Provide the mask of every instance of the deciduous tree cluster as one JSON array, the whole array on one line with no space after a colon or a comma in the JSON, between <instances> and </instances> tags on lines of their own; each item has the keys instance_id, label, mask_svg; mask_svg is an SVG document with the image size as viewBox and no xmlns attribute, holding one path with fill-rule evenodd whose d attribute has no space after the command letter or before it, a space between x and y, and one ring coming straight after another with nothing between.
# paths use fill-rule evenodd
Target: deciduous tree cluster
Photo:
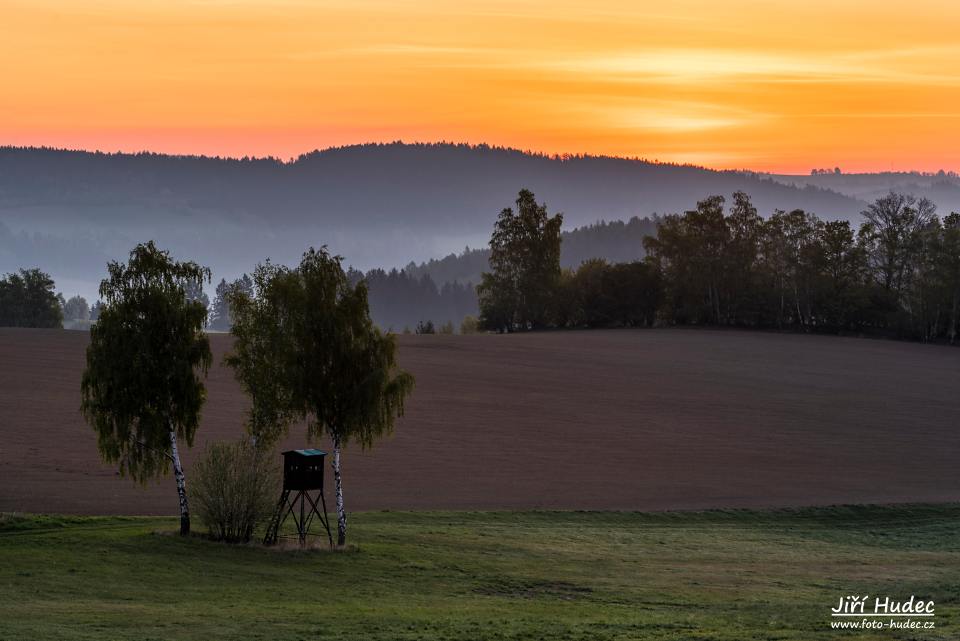
<instances>
[{"instance_id":1,"label":"deciduous tree cluster","mask_svg":"<svg viewBox=\"0 0 960 641\"><path fill-rule=\"evenodd\" d=\"M60 301L54 291L54 282L49 275L37 269L21 269L18 273L6 275L0 282L0 326L15 327L61 328L63 320L63 312Z\"/></svg>"},{"instance_id":2,"label":"deciduous tree cluster","mask_svg":"<svg viewBox=\"0 0 960 641\"><path fill-rule=\"evenodd\" d=\"M721 195L700 200L695 209L658 218L655 234L644 239L646 258L641 262L612 264L600 259L585 260L575 271L559 269L559 214L552 219L526 190L517 201L518 211L502 211L491 240L491 269L478 289L482 328L507 331L552 327L592 327L662 325L716 325L884 335L921 340L955 342L960 328L960 214L953 213L940 220L931 201L893 192L879 199L862 212L863 221L857 230L848 221L826 221L804 210L776 211L764 220L745 193L735 193L729 206Z\"/></svg>"},{"instance_id":3,"label":"deciduous tree cluster","mask_svg":"<svg viewBox=\"0 0 960 641\"><path fill-rule=\"evenodd\" d=\"M952 214L940 221L930 200L892 193L877 200L862 213L864 220L856 232L848 221L825 221L803 210L779 211L762 220L747 195L737 192L728 211L724 211L724 198L715 196L701 201L694 210L660 219L656 236L645 240L649 262L661 273L665 292L659 316L663 323L789 328L811 331L871 333L923 340L956 340L960 308L960 215Z\"/></svg>"}]
</instances>

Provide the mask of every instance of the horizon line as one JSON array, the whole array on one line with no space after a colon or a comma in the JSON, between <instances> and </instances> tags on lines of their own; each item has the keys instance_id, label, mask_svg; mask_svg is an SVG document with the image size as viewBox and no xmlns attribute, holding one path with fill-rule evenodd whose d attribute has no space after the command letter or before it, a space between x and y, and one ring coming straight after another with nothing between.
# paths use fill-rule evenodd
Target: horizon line
<instances>
[{"instance_id":1,"label":"horizon line","mask_svg":"<svg viewBox=\"0 0 960 641\"><path fill-rule=\"evenodd\" d=\"M148 149L129 151L118 149L113 151L96 148L44 145L21 145L0 143L0 151L47 151L112 156L158 156L170 158L243 162L272 162L284 165L292 165L314 155L370 146L386 147L391 146L461 147L509 152L556 161L583 160L591 159L602 160L614 160L655 165L694 168L717 173L741 173L761 175L802 176L814 175L813 171L826 169L822 167L812 167L809 173L794 173L756 170L744 167L738 168L716 168L698 164L654 159L633 155L598 154L586 152L562 152L554 153L505 145L446 140L420 141L407 142L401 138L388 141L369 141L315 148L285 159L279 156L235 155L211 155L203 153L175 153L155 151ZM937 171L908 170L864 171L845 172L841 167L840 175L910 175L935 176L941 173L957 176L958 170L941 168ZM832 175L833 171L827 168L827 175Z\"/></svg>"}]
</instances>

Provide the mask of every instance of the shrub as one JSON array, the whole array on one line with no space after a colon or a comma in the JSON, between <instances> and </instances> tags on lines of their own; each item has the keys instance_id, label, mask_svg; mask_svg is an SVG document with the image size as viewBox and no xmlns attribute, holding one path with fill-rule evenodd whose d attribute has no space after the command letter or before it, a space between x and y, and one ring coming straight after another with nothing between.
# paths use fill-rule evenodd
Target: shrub
<instances>
[{"instance_id":1,"label":"shrub","mask_svg":"<svg viewBox=\"0 0 960 641\"><path fill-rule=\"evenodd\" d=\"M460 327L460 333L465 335L479 333L479 320L474 316L468 315L463 318Z\"/></svg>"},{"instance_id":2,"label":"shrub","mask_svg":"<svg viewBox=\"0 0 960 641\"><path fill-rule=\"evenodd\" d=\"M194 466L191 490L192 500L201 521L207 528L212 539L232 542L249 542L255 530L271 516L279 492L279 470L270 451L258 450L246 441L232 443L215 443L208 445L202 457Z\"/></svg>"}]
</instances>

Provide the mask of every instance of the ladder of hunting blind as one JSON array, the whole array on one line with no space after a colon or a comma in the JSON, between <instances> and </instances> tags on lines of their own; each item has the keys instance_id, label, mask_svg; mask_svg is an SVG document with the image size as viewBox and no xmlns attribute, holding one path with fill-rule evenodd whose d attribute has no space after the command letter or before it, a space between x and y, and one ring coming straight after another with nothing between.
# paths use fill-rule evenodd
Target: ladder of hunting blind
<instances>
[{"instance_id":1,"label":"ladder of hunting blind","mask_svg":"<svg viewBox=\"0 0 960 641\"><path fill-rule=\"evenodd\" d=\"M285 510L289 496L290 491L285 489L282 493L277 506L271 518L264 539L264 544L268 545L272 545L276 543L278 539L279 527L285 519L287 513L293 508L290 506L289 510Z\"/></svg>"}]
</instances>

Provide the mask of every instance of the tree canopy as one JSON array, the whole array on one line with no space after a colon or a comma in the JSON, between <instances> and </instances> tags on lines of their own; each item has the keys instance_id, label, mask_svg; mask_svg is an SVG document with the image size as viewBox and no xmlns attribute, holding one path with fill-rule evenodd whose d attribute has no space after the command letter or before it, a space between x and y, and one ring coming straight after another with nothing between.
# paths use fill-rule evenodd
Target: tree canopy
<instances>
[{"instance_id":1,"label":"tree canopy","mask_svg":"<svg viewBox=\"0 0 960 641\"><path fill-rule=\"evenodd\" d=\"M549 323L553 302L553 296L560 279L560 232L563 216L559 213L550 218L545 204L537 204L534 194L530 190L522 189L516 201L516 211L509 207L502 210L496 222L490 243L490 272L482 274L482 280L478 288L481 322L488 329L512 331L518 329L530 329L544 326Z\"/></svg>"},{"instance_id":2,"label":"tree canopy","mask_svg":"<svg viewBox=\"0 0 960 641\"><path fill-rule=\"evenodd\" d=\"M15 327L56 328L62 327L63 313L60 302L54 291L54 282L49 275L37 269L21 269L18 273L6 275L0 282L0 326Z\"/></svg>"},{"instance_id":3,"label":"tree canopy","mask_svg":"<svg viewBox=\"0 0 960 641\"><path fill-rule=\"evenodd\" d=\"M98 450L105 461L118 464L120 472L142 483L155 476L167 473L173 463L181 505L181 532L189 533L189 518L182 467L179 460L178 439L192 445L206 394L202 380L212 361L209 341L203 330L207 311L201 302L186 298L187 284L209 279L209 271L193 262L177 262L150 241L131 250L128 263L108 263L108 278L102 281L99 291L102 302L97 323L92 326L86 366L81 382L82 412L97 434Z\"/></svg>"},{"instance_id":4,"label":"tree canopy","mask_svg":"<svg viewBox=\"0 0 960 641\"><path fill-rule=\"evenodd\" d=\"M337 490L338 542L345 543L346 525L340 474L340 448L354 441L364 448L372 446L376 439L391 431L415 382L412 376L398 368L394 336L380 332L369 317L366 283L351 284L337 256L331 256L326 249L309 249L295 270L268 263L258 266L253 275L255 298L237 288L229 294L233 319L234 351L225 359L252 400L248 426L259 443L273 443L284 435L294 420L306 420L308 437L330 436L334 446L334 472Z\"/></svg>"},{"instance_id":5,"label":"tree canopy","mask_svg":"<svg viewBox=\"0 0 960 641\"><path fill-rule=\"evenodd\" d=\"M848 221L826 221L804 210L776 211L763 219L747 194L735 192L730 203L720 195L703 198L693 210L656 218L655 232L644 239L645 260L615 264L591 258L553 278L552 234L546 234L546 211L526 192L521 192L518 215L509 209L501 213L491 239L490 267L479 289L483 327L500 331L541 327L604 327L650 325L716 325L867 334L955 342L960 328L960 215L953 213L940 220L931 201L893 192L880 198L862 213L864 221L857 230ZM551 257L551 269L525 271L526 266L545 256ZM525 226L519 221L525 217L535 223Z\"/></svg>"}]
</instances>

